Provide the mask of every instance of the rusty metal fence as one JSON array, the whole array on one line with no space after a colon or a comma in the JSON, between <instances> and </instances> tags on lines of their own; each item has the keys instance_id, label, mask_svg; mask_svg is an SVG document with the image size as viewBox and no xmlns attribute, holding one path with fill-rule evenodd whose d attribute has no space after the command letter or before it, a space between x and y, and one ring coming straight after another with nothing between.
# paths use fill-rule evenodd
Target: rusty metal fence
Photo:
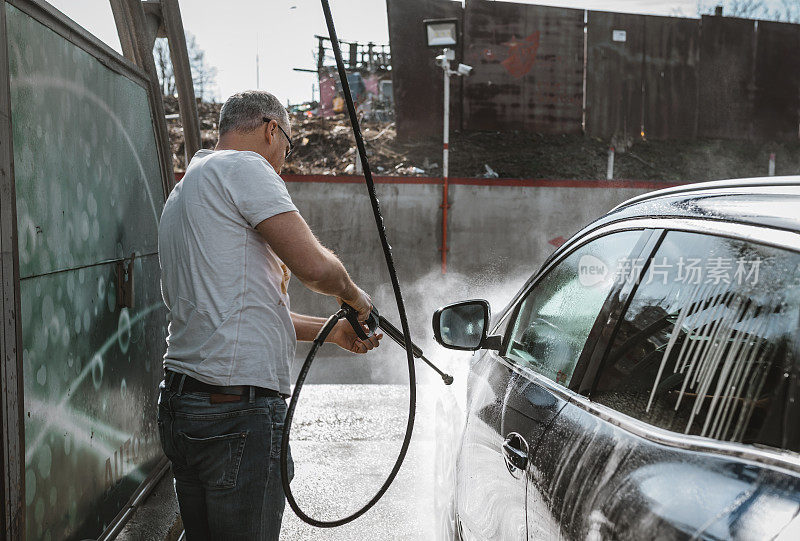
<instances>
[{"instance_id":1,"label":"rusty metal fence","mask_svg":"<svg viewBox=\"0 0 800 541\"><path fill-rule=\"evenodd\" d=\"M458 60L476 67L472 76L453 84L455 127L477 131L529 131L560 134L579 133L605 138L637 138L668 139L709 138L789 140L800 134L800 25L711 16L696 19L625 14L481 0L466 0L463 8L456 2L441 0L387 0L398 132L401 137L441 134L441 76L432 59L438 52L425 46L421 20L440 16L460 17L463 30Z\"/></svg>"},{"instance_id":2,"label":"rusty metal fence","mask_svg":"<svg viewBox=\"0 0 800 541\"><path fill-rule=\"evenodd\" d=\"M541 132L580 133L582 128L584 43L584 10L494 2L468 2L465 14L464 62L475 67L474 75L464 80L464 128L474 130L521 130Z\"/></svg>"}]
</instances>

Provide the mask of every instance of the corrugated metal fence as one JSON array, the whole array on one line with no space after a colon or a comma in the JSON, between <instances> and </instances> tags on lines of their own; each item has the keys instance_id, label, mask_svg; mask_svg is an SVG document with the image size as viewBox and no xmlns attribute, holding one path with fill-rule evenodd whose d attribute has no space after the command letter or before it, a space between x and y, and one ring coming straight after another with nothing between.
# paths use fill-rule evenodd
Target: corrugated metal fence
<instances>
[{"instance_id":1,"label":"corrugated metal fence","mask_svg":"<svg viewBox=\"0 0 800 541\"><path fill-rule=\"evenodd\" d=\"M388 0L389 26L399 136L404 137L441 133L441 70L432 62L438 52L425 46L422 19L438 17L458 17L464 23L458 60L476 67L471 78L453 80L453 126L468 130L521 130L548 133L582 133L605 138L620 137L676 138L797 139L800 129L800 25L708 16L698 19L623 14L481 0L466 0L465 6L446 0Z\"/></svg>"}]
</instances>

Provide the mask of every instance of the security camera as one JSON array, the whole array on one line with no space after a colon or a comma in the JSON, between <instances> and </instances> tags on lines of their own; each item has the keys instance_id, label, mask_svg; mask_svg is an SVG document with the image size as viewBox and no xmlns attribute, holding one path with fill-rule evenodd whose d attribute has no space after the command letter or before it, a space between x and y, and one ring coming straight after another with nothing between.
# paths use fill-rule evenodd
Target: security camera
<instances>
[{"instance_id":1,"label":"security camera","mask_svg":"<svg viewBox=\"0 0 800 541\"><path fill-rule=\"evenodd\" d=\"M444 66L445 60L445 55L441 54L443 55L439 55L435 58L435 62L437 66L442 67Z\"/></svg>"},{"instance_id":2,"label":"security camera","mask_svg":"<svg viewBox=\"0 0 800 541\"><path fill-rule=\"evenodd\" d=\"M468 65L462 64L459 63L456 71L460 75L464 76L468 76L472 73L473 67Z\"/></svg>"}]
</instances>

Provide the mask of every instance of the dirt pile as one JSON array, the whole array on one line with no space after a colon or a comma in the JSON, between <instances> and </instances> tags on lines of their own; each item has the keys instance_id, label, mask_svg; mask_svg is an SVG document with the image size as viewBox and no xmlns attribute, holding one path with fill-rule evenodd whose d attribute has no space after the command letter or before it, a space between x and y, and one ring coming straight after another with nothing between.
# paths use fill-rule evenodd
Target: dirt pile
<instances>
[{"instance_id":1,"label":"dirt pile","mask_svg":"<svg viewBox=\"0 0 800 541\"><path fill-rule=\"evenodd\" d=\"M183 131L179 116L179 110L177 97L165 96L164 101L165 114L167 115L167 123L173 160L174 171L184 171L186 166ZM215 148L218 136L218 126L219 114L222 104L197 101L202 143L202 148Z\"/></svg>"},{"instance_id":2,"label":"dirt pile","mask_svg":"<svg viewBox=\"0 0 800 541\"><path fill-rule=\"evenodd\" d=\"M580 135L557 135L522 132L453 132L450 137L450 177L489 177L539 179L605 179L609 142ZM712 140L656 141L637 140L625 152L616 152L614 178L670 182L681 181L697 181L767 175L770 153L776 153L776 175L800 174L800 142L763 142ZM341 115L328 119L295 114L291 120L296 151L284 168L283 173L329 175L359 174L357 150L348 117ZM375 175L424 176L442 176L442 138L422 138L410 141L398 141L393 122L362 122L361 128L371 167ZM216 142L220 104L199 103L199 111L204 148L213 148ZM168 123L176 172L185 169L182 131L179 119L169 119ZM178 113L177 100L165 97L165 108L168 115Z\"/></svg>"}]
</instances>

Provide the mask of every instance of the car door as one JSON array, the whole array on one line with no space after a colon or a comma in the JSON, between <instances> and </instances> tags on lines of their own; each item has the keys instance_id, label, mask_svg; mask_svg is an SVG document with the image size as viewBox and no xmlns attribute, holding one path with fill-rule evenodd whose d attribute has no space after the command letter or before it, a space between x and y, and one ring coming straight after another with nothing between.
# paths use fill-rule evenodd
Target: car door
<instances>
[{"instance_id":1,"label":"car door","mask_svg":"<svg viewBox=\"0 0 800 541\"><path fill-rule=\"evenodd\" d=\"M536 381L531 375L545 378L555 385L566 385L569 381L590 331L615 281L618 261L629 257L643 236L642 229L616 232L594 239L566 253L529 286L494 332L507 331L501 351L484 351L479 353L470 373L467 418L457 465L457 511L464 540L528 539L528 526L531 494L526 492L530 476L536 475L534 458L538 442L565 404L564 400ZM533 531L558 531L557 527L542 510L542 516L533 516ZM534 505L537 512L543 507Z\"/></svg>"},{"instance_id":2,"label":"car door","mask_svg":"<svg viewBox=\"0 0 800 541\"><path fill-rule=\"evenodd\" d=\"M550 510L567 539L720 539L724 538L755 539L790 538L789 524L800 512L800 472L796 456L800 448L797 426L798 343L800 312L800 254L748 241L681 231L668 231L638 279L606 345L595 348L596 369L581 384L589 396L572 395L541 443L552 457L543 472L542 489L550 502Z\"/></svg>"}]
</instances>

